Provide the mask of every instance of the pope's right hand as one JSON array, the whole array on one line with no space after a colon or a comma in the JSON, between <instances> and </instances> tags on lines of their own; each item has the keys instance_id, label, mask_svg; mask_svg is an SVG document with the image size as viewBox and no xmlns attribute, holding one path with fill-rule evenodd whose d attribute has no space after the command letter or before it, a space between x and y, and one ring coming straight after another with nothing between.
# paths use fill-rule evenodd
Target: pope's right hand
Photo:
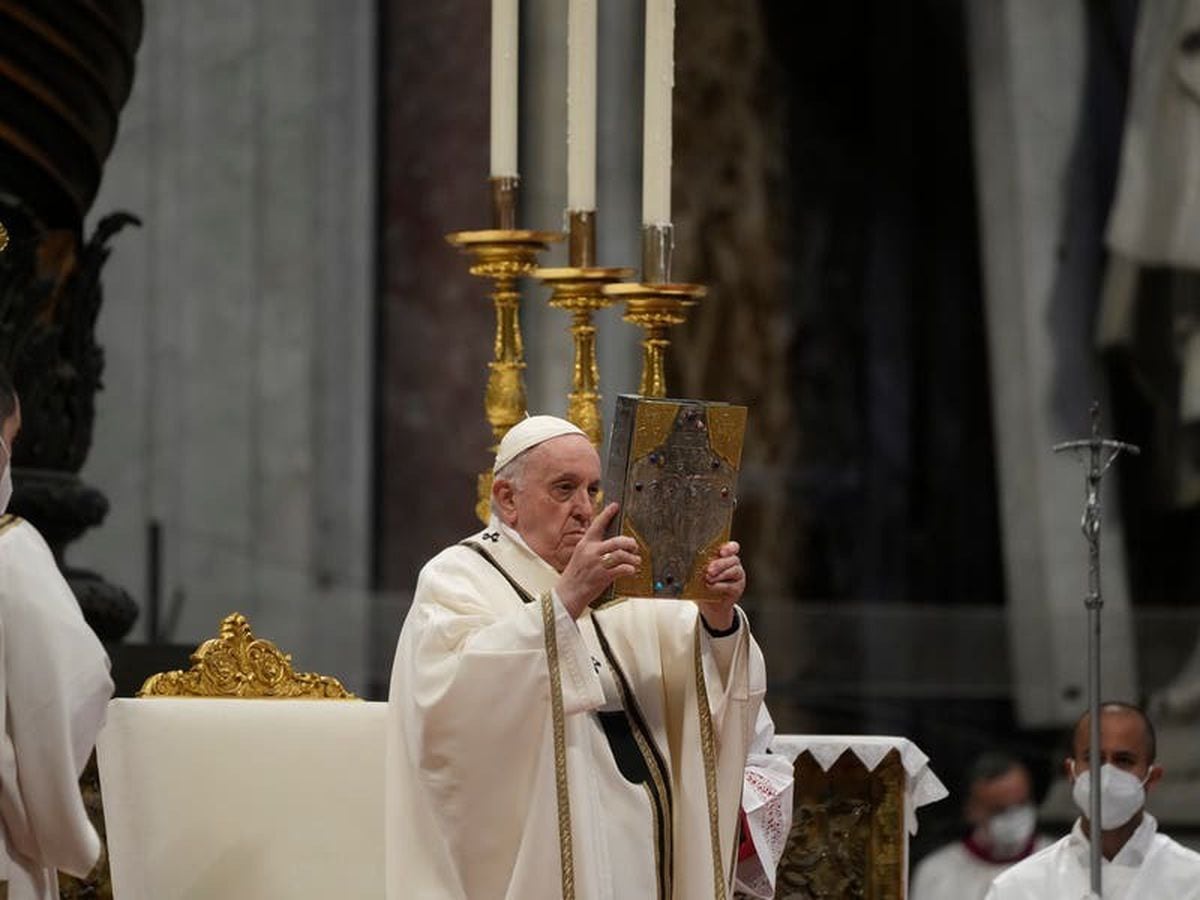
<instances>
[{"instance_id":1,"label":"pope's right hand","mask_svg":"<svg viewBox=\"0 0 1200 900\"><path fill-rule=\"evenodd\" d=\"M617 503L611 503L596 516L575 548L555 587L559 599L574 618L578 618L591 602L595 599L617 579L635 574L641 564L636 541L628 536L603 537L618 508Z\"/></svg>"}]
</instances>

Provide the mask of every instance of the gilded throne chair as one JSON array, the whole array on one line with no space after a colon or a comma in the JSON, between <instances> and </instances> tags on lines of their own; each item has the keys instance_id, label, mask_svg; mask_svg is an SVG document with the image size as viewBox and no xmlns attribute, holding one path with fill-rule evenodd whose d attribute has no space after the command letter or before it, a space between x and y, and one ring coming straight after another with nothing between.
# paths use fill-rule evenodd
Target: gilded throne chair
<instances>
[{"instance_id":1,"label":"gilded throne chair","mask_svg":"<svg viewBox=\"0 0 1200 900\"><path fill-rule=\"evenodd\" d=\"M384 897L384 808L382 784L386 703L357 701L334 678L293 672L289 657L267 641L255 638L243 616L234 614L222 623L220 637L207 641L192 655L192 669L151 676L135 699L113 699L97 747L113 896L119 900L262 900L272 898Z\"/></svg>"}]
</instances>

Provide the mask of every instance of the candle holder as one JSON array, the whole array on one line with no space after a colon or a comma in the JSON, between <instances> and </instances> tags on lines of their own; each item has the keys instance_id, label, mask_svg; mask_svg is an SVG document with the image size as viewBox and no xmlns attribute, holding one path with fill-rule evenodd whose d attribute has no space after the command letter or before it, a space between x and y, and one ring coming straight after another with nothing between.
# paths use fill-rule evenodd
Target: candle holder
<instances>
[{"instance_id":1,"label":"candle holder","mask_svg":"<svg viewBox=\"0 0 1200 900\"><path fill-rule=\"evenodd\" d=\"M499 227L486 230L454 232L446 236L447 241L471 258L469 274L492 280L493 286L490 295L496 314L493 359L490 363L484 403L486 417L492 429L495 443L490 449L493 455L506 432L527 415L527 405L524 378L525 361L519 318L519 293L516 287L517 279L528 275L537 267L537 255L564 237L561 233L518 229L511 227L515 221L517 178L497 178L492 180L493 216ZM476 514L485 524L489 521L492 472L488 469L478 475Z\"/></svg>"},{"instance_id":2,"label":"candle holder","mask_svg":"<svg viewBox=\"0 0 1200 900\"><path fill-rule=\"evenodd\" d=\"M685 323L688 310L706 294L706 288L700 285L688 284L636 284L624 283L610 285L604 288L605 294L615 299L623 299L626 305L623 320L642 328L645 333L643 341L643 365L639 390L641 396L649 398L664 398L668 396L665 369L666 352L670 345L668 328Z\"/></svg>"},{"instance_id":3,"label":"candle holder","mask_svg":"<svg viewBox=\"0 0 1200 900\"><path fill-rule=\"evenodd\" d=\"M571 331L574 345L572 388L568 395L567 418L585 432L595 447L599 448L603 439L603 424L598 387L600 383L595 344L595 330L591 315L616 303L616 298L605 295L605 287L632 276L632 268L594 267L595 211L570 211L569 216L569 266L561 268L541 268L533 274L553 290L548 305L572 313Z\"/></svg>"},{"instance_id":4,"label":"candle holder","mask_svg":"<svg viewBox=\"0 0 1200 900\"><path fill-rule=\"evenodd\" d=\"M666 352L670 345L668 329L686 322L687 313L706 293L706 288L701 285L671 282L671 255L673 247L673 234L671 225L648 225L643 230L643 283L611 284L603 289L607 297L625 300L624 320L643 329L643 365L639 393L646 398L665 398L667 394L665 367Z\"/></svg>"}]
</instances>

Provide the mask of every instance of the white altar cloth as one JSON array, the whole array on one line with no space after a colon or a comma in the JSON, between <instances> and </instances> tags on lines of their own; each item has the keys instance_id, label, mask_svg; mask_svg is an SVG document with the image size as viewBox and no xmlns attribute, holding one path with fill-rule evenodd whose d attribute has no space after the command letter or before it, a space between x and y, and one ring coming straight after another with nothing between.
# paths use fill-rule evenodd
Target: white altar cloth
<instances>
[{"instance_id":1,"label":"white altar cloth","mask_svg":"<svg viewBox=\"0 0 1200 900\"><path fill-rule=\"evenodd\" d=\"M947 797L949 792L930 767L928 756L907 738L890 736L834 735L806 735L786 734L776 736L771 745L771 752L783 755L792 762L803 752L808 751L824 771L828 771L845 752L853 753L868 771L873 771L893 749L899 752L902 765L906 773L905 822L910 836L917 833L916 809Z\"/></svg>"}]
</instances>

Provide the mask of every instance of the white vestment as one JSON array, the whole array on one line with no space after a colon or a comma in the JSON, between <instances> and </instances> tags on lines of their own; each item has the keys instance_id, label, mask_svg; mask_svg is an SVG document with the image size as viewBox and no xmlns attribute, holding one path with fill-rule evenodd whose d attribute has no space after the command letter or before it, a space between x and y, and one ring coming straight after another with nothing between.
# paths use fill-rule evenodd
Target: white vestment
<instances>
[{"instance_id":1,"label":"white vestment","mask_svg":"<svg viewBox=\"0 0 1200 900\"><path fill-rule=\"evenodd\" d=\"M0 516L0 669L4 700L0 724L0 868L0 880L8 880L8 900L58 900L57 870L81 877L89 874L100 853L100 839L86 815L78 780L93 748L113 687L109 674L109 660L99 640L84 619L77 602L42 537L32 526L13 515Z\"/></svg>"},{"instance_id":2,"label":"white vestment","mask_svg":"<svg viewBox=\"0 0 1200 900\"><path fill-rule=\"evenodd\" d=\"M1104 900L1200 900L1200 855L1157 832L1157 823L1153 816L1145 812L1142 823L1113 860L1102 860L1101 880ZM1049 847L1010 869L995 880L986 900L1083 900L1090 890L1089 845L1078 820L1070 834Z\"/></svg>"},{"instance_id":3,"label":"white vestment","mask_svg":"<svg viewBox=\"0 0 1200 900\"><path fill-rule=\"evenodd\" d=\"M991 862L971 851L963 840L959 840L944 846L926 856L915 868L909 900L984 900L993 881L997 876L1022 860L1003 862ZM1034 843L1035 852L1049 845L1049 839L1039 834Z\"/></svg>"},{"instance_id":4,"label":"white vestment","mask_svg":"<svg viewBox=\"0 0 1200 900\"><path fill-rule=\"evenodd\" d=\"M739 813L748 753L771 718L759 718L765 687L763 658L739 609L739 629L729 638L709 637L692 602L628 599L572 618L551 591L559 574L495 518L483 532L439 554L424 567L398 644L390 688L387 760L387 883L389 900L467 900L560 898L570 890L578 900L709 900L732 897Z\"/></svg>"}]
</instances>

